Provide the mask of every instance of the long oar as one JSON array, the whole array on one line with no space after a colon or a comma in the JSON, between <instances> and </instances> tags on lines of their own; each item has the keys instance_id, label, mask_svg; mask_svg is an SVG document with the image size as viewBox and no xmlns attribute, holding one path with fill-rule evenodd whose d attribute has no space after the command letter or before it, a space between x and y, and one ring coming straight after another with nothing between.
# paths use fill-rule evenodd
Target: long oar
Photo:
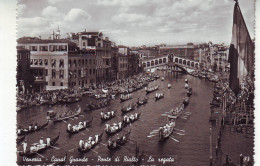
<instances>
[{"instance_id":1,"label":"long oar","mask_svg":"<svg viewBox=\"0 0 260 166\"><path fill-rule=\"evenodd\" d=\"M85 136L85 134L81 132L79 133Z\"/></svg>"},{"instance_id":2,"label":"long oar","mask_svg":"<svg viewBox=\"0 0 260 166\"><path fill-rule=\"evenodd\" d=\"M60 149L60 148L52 146L49 146L55 149Z\"/></svg>"},{"instance_id":3,"label":"long oar","mask_svg":"<svg viewBox=\"0 0 260 166\"><path fill-rule=\"evenodd\" d=\"M98 152L92 149L89 149L92 151L96 153L97 155L98 153Z\"/></svg>"},{"instance_id":4,"label":"long oar","mask_svg":"<svg viewBox=\"0 0 260 166\"><path fill-rule=\"evenodd\" d=\"M72 148L74 149L70 149L69 152L71 152L75 150L76 149L78 148Z\"/></svg>"},{"instance_id":5,"label":"long oar","mask_svg":"<svg viewBox=\"0 0 260 166\"><path fill-rule=\"evenodd\" d=\"M185 130L179 130L181 129L174 128L174 130L181 131L181 132L185 132Z\"/></svg>"},{"instance_id":6,"label":"long oar","mask_svg":"<svg viewBox=\"0 0 260 166\"><path fill-rule=\"evenodd\" d=\"M184 135L186 134L174 132L173 133L180 135Z\"/></svg>"},{"instance_id":7,"label":"long oar","mask_svg":"<svg viewBox=\"0 0 260 166\"><path fill-rule=\"evenodd\" d=\"M169 136L171 139L177 142L180 142L178 140L170 136Z\"/></svg>"},{"instance_id":8,"label":"long oar","mask_svg":"<svg viewBox=\"0 0 260 166\"><path fill-rule=\"evenodd\" d=\"M168 116L168 114L163 114L160 116Z\"/></svg>"},{"instance_id":9,"label":"long oar","mask_svg":"<svg viewBox=\"0 0 260 166\"><path fill-rule=\"evenodd\" d=\"M42 157L42 158L46 158L44 156L36 152L36 154Z\"/></svg>"},{"instance_id":10,"label":"long oar","mask_svg":"<svg viewBox=\"0 0 260 166\"><path fill-rule=\"evenodd\" d=\"M157 135L148 135L147 137L149 138Z\"/></svg>"},{"instance_id":11,"label":"long oar","mask_svg":"<svg viewBox=\"0 0 260 166\"><path fill-rule=\"evenodd\" d=\"M73 117L76 119L78 119L78 117Z\"/></svg>"},{"instance_id":12,"label":"long oar","mask_svg":"<svg viewBox=\"0 0 260 166\"><path fill-rule=\"evenodd\" d=\"M68 123L64 120L61 120L65 123Z\"/></svg>"},{"instance_id":13,"label":"long oar","mask_svg":"<svg viewBox=\"0 0 260 166\"><path fill-rule=\"evenodd\" d=\"M83 117L85 116L83 115L78 115Z\"/></svg>"},{"instance_id":14,"label":"long oar","mask_svg":"<svg viewBox=\"0 0 260 166\"><path fill-rule=\"evenodd\" d=\"M108 146L105 144L100 142L101 145Z\"/></svg>"}]
</instances>

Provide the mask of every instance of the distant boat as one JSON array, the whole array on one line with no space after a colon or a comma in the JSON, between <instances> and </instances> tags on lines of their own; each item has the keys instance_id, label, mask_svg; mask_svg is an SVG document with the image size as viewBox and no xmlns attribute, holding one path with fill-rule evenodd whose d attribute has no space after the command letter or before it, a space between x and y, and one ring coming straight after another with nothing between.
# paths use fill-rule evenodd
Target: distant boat
<instances>
[{"instance_id":1,"label":"distant boat","mask_svg":"<svg viewBox=\"0 0 260 166\"><path fill-rule=\"evenodd\" d=\"M171 84L168 84L168 89L172 88L171 87Z\"/></svg>"},{"instance_id":2,"label":"distant boat","mask_svg":"<svg viewBox=\"0 0 260 166\"><path fill-rule=\"evenodd\" d=\"M161 81L164 81L164 77L163 78L162 76Z\"/></svg>"}]
</instances>

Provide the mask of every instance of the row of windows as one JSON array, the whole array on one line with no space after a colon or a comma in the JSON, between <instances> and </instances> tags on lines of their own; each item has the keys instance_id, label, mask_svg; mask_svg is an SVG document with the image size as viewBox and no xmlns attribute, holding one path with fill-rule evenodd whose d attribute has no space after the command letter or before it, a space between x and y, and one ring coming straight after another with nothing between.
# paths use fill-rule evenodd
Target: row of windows
<instances>
[{"instance_id":1,"label":"row of windows","mask_svg":"<svg viewBox=\"0 0 260 166\"><path fill-rule=\"evenodd\" d=\"M80 80L82 81L78 81L78 85L81 86L85 86L83 85L88 84L88 80ZM67 83L69 84L69 88L70 87L76 86L76 82L74 81L75 82L71 82ZM89 84L93 84L94 82L94 81L92 78L89 82Z\"/></svg>"},{"instance_id":2,"label":"row of windows","mask_svg":"<svg viewBox=\"0 0 260 166\"><path fill-rule=\"evenodd\" d=\"M49 45L49 51L53 52L56 51L67 51L67 45ZM39 51L48 51L48 46L39 46ZM38 47L36 46L31 46L28 48L32 51L37 51L38 49Z\"/></svg>"},{"instance_id":3,"label":"row of windows","mask_svg":"<svg viewBox=\"0 0 260 166\"><path fill-rule=\"evenodd\" d=\"M41 59L31 59L30 61L30 65L38 65L42 66L44 63L45 67L46 65L47 67L49 62L48 59L43 59L45 60ZM64 61L65 60L61 59L59 61L59 66L60 68L64 68ZM51 65L53 68L56 67L56 59L51 59Z\"/></svg>"},{"instance_id":4,"label":"row of windows","mask_svg":"<svg viewBox=\"0 0 260 166\"><path fill-rule=\"evenodd\" d=\"M78 66L76 65L80 66L83 65L81 66L88 65L89 64L90 66L93 62L94 66L96 63L95 59L78 59L78 62L75 58L74 60L69 60L69 65L68 63L69 67L73 67L71 66L76 67Z\"/></svg>"},{"instance_id":5,"label":"row of windows","mask_svg":"<svg viewBox=\"0 0 260 166\"><path fill-rule=\"evenodd\" d=\"M96 72L96 70L94 69L88 69L90 70L86 69L85 70L81 69L83 70L78 70L79 71L77 72L77 70L72 71L70 69L69 72L69 78L76 78L77 77L77 73L79 75L78 76L84 77L85 76L89 73L89 75L95 74Z\"/></svg>"},{"instance_id":6,"label":"row of windows","mask_svg":"<svg viewBox=\"0 0 260 166\"><path fill-rule=\"evenodd\" d=\"M22 59L22 54L20 53L17 54L17 59L20 60ZM30 58L30 54L28 52L26 55L26 60L29 60Z\"/></svg>"},{"instance_id":7,"label":"row of windows","mask_svg":"<svg viewBox=\"0 0 260 166\"><path fill-rule=\"evenodd\" d=\"M128 64L122 63L121 63L119 67L122 68L127 68L128 66Z\"/></svg>"},{"instance_id":8,"label":"row of windows","mask_svg":"<svg viewBox=\"0 0 260 166\"><path fill-rule=\"evenodd\" d=\"M64 79L64 70L60 70L59 75L58 72L55 69L52 69L52 79L55 79L57 74L58 75L60 79ZM48 75L48 73L45 74ZM47 69L46 69L47 70ZM46 71L47 72L47 71Z\"/></svg>"}]
</instances>

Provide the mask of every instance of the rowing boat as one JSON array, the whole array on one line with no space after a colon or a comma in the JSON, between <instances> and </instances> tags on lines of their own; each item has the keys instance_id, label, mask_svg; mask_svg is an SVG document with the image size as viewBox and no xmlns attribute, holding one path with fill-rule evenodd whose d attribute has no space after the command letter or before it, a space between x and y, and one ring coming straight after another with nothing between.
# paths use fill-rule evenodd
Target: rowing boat
<instances>
[{"instance_id":1,"label":"rowing boat","mask_svg":"<svg viewBox=\"0 0 260 166\"><path fill-rule=\"evenodd\" d=\"M35 127L31 127L33 128L31 130L27 129L22 129L18 128L19 131L20 129L20 133L16 134L19 136L29 134L37 131L47 126L49 122L48 120L45 124L37 126L36 130Z\"/></svg>"},{"instance_id":2,"label":"rowing boat","mask_svg":"<svg viewBox=\"0 0 260 166\"><path fill-rule=\"evenodd\" d=\"M159 86L157 85L153 87L147 87L149 88L146 87L145 89L147 94L151 93L159 89Z\"/></svg>"},{"instance_id":3,"label":"rowing boat","mask_svg":"<svg viewBox=\"0 0 260 166\"><path fill-rule=\"evenodd\" d=\"M162 126L159 130L159 141L163 141L167 139L167 137L168 139L171 134L172 134L173 130L174 132L175 122L170 122L170 125L167 125L171 128L166 132L168 133L164 133L163 130L164 130Z\"/></svg>"},{"instance_id":4,"label":"rowing boat","mask_svg":"<svg viewBox=\"0 0 260 166\"><path fill-rule=\"evenodd\" d=\"M48 145L50 146L46 145L43 147L35 151L31 151L29 150L24 153L25 152L19 151L19 155L22 156L31 157L41 152L42 152L55 145L59 138L60 134L60 132L57 137L56 137L50 141L50 145Z\"/></svg>"},{"instance_id":5,"label":"rowing boat","mask_svg":"<svg viewBox=\"0 0 260 166\"><path fill-rule=\"evenodd\" d=\"M138 120L141 114L141 112L140 113L136 113L137 115L134 115L133 114L128 117L128 120L125 119L125 116L123 120L124 123L129 124L129 123L133 123L135 121ZM131 118L131 116L135 118ZM133 115L133 116L132 115Z\"/></svg>"},{"instance_id":6,"label":"rowing boat","mask_svg":"<svg viewBox=\"0 0 260 166\"><path fill-rule=\"evenodd\" d=\"M156 93L155 100L158 100L164 98L164 94L162 93Z\"/></svg>"},{"instance_id":7,"label":"rowing boat","mask_svg":"<svg viewBox=\"0 0 260 166\"><path fill-rule=\"evenodd\" d=\"M58 122L63 121L67 119L72 118L79 115L81 113L81 109L79 106L79 108L76 112L75 114L69 116L58 118L60 117L56 117L52 119L54 123L55 122Z\"/></svg>"}]
</instances>

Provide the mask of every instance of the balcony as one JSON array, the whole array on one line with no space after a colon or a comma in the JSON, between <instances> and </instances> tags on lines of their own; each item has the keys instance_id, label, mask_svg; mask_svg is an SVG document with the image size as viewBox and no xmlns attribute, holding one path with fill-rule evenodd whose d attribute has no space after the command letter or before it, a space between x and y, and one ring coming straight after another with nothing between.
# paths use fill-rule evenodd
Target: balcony
<instances>
[{"instance_id":1,"label":"balcony","mask_svg":"<svg viewBox=\"0 0 260 166\"><path fill-rule=\"evenodd\" d=\"M46 82L46 78L43 76L36 76L35 79L35 83L42 83Z\"/></svg>"}]
</instances>

